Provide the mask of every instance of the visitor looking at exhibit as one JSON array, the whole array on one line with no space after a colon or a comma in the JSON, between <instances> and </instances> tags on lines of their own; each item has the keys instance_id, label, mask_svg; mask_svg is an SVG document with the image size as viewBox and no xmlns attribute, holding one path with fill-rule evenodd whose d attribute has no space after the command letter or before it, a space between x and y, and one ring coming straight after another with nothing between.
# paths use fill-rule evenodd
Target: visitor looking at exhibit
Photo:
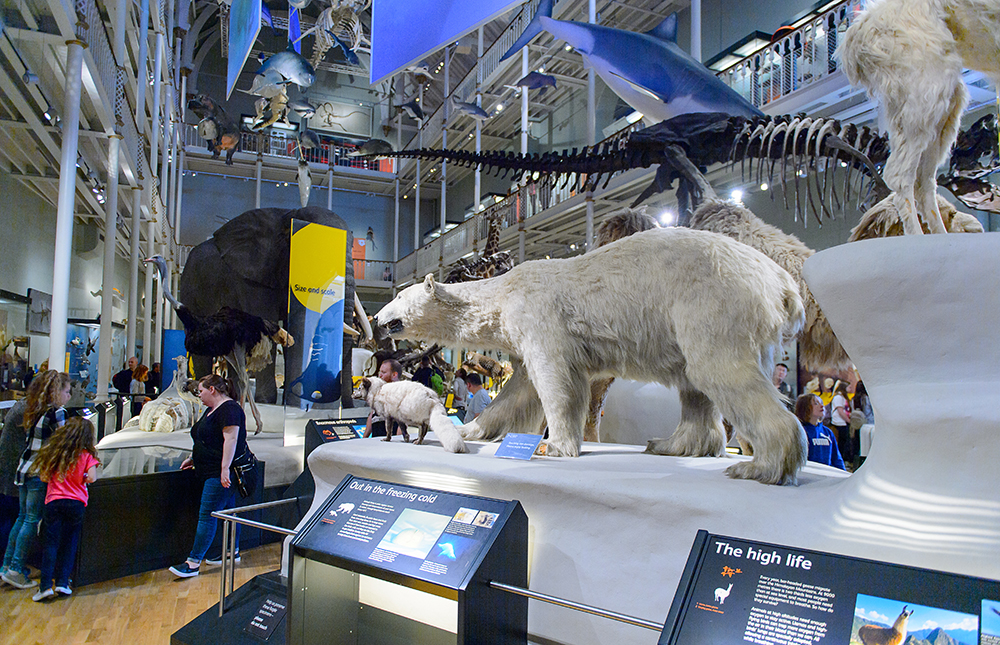
<instances>
[{"instance_id":1,"label":"visitor looking at exhibit","mask_svg":"<svg viewBox=\"0 0 1000 645\"><path fill-rule=\"evenodd\" d=\"M795 406L795 414L801 422L808 442L808 460L846 470L845 464L839 451L836 437L832 431L823 424L824 408L821 399L816 395L809 392L798 397Z\"/></svg>"},{"instance_id":2,"label":"visitor looking at exhibit","mask_svg":"<svg viewBox=\"0 0 1000 645\"><path fill-rule=\"evenodd\" d=\"M466 380L469 391L471 395L464 420L464 423L469 423L480 415L490 403L491 399L489 394L482 385L482 380L479 374L475 373L470 373Z\"/></svg>"},{"instance_id":3,"label":"visitor looking at exhibit","mask_svg":"<svg viewBox=\"0 0 1000 645\"><path fill-rule=\"evenodd\" d=\"M386 359L380 364L378 372L378 378L386 382L396 382L402 379L402 365L396 359ZM396 430L400 430L405 443L409 441L409 436L403 424L398 424L394 421L386 420L386 440L390 440ZM373 408L369 413L366 423L365 431L361 438L367 438L373 436L373 421L376 416ZM391 423L394 427L389 427Z\"/></svg>"},{"instance_id":4,"label":"visitor looking at exhibit","mask_svg":"<svg viewBox=\"0 0 1000 645\"><path fill-rule=\"evenodd\" d=\"M218 562L204 559L216 533L217 521L212 512L235 508L237 491L231 480L230 466L237 455L242 455L247 449L246 417L242 407L232 397L235 389L230 381L214 374L201 378L198 383L198 396L208 409L190 431L194 443L192 456L184 460L181 466L182 470L194 468L196 476L202 480L201 502L194 544L186 561L169 568L170 572L182 579L199 575L202 560L214 565ZM240 524L236 524L233 552L239 561Z\"/></svg>"},{"instance_id":5,"label":"visitor looking at exhibit","mask_svg":"<svg viewBox=\"0 0 1000 645\"><path fill-rule=\"evenodd\" d=\"M82 530L84 513L89 497L87 485L97 480L98 453L94 443L96 432L92 422L82 417L73 417L57 430L39 452L32 469L47 485L43 517L42 554L38 592L31 599L37 602L59 595L72 595L71 580Z\"/></svg>"},{"instance_id":6,"label":"visitor looking at exhibit","mask_svg":"<svg viewBox=\"0 0 1000 645\"><path fill-rule=\"evenodd\" d=\"M50 438L55 430L65 424L67 417L65 405L70 399L71 382L68 374L50 370L37 375L29 389L22 426L27 430L24 447L14 475L14 480L19 489L19 513L9 537L0 573L0 579L18 589L27 589L39 584L29 578L29 570L26 562L34 544L42 514L48 485L30 471L38 452Z\"/></svg>"}]
</instances>

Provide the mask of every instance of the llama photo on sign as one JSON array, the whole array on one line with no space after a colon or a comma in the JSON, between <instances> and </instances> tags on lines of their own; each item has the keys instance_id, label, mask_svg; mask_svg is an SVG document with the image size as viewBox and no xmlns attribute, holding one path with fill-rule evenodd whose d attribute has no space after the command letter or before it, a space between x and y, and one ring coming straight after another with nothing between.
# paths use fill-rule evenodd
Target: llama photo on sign
<instances>
[{"instance_id":1,"label":"llama photo on sign","mask_svg":"<svg viewBox=\"0 0 1000 645\"><path fill-rule=\"evenodd\" d=\"M513 375L496 398L477 419L461 428L467 440L495 440L509 432L537 431L544 417L548 424L547 455L574 457L580 453L592 379L613 376L660 383L680 390L682 421L669 439L651 441L649 452L680 456L726 456L723 414L754 450L753 460L735 463L726 470L730 476L774 484L793 483L806 457L805 435L798 421L784 406L770 379L775 356L783 342L797 334L804 322L804 310L797 284L786 271L757 250L718 234L684 229L655 229L635 234L576 258L525 262L497 278L444 286L431 277L402 291L375 316L394 337L458 346L497 349L516 356Z\"/></svg>"}]
</instances>

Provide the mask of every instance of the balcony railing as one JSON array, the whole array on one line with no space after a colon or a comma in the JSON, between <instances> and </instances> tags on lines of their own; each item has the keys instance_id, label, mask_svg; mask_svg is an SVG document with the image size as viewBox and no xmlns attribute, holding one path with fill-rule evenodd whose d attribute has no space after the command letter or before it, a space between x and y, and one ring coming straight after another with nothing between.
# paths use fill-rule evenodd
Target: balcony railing
<instances>
[{"instance_id":1,"label":"balcony railing","mask_svg":"<svg viewBox=\"0 0 1000 645\"><path fill-rule=\"evenodd\" d=\"M816 16L790 33L718 74L717 77L760 109L777 99L785 97L837 72L838 64L834 56L838 43L861 9L864 0L847 0Z\"/></svg>"},{"instance_id":2,"label":"balcony railing","mask_svg":"<svg viewBox=\"0 0 1000 645\"><path fill-rule=\"evenodd\" d=\"M340 167L344 167L391 173L395 172L395 159L374 160L347 156L358 148L357 144L348 143L326 135L318 134L321 142L320 146L303 150L304 158L311 163L327 164ZM293 159L298 160L298 146L295 133L283 130L270 129L260 133L242 131L239 152L254 154L259 152L265 156ZM207 142L198 134L196 125L184 124L182 130L183 145L189 149L207 149Z\"/></svg>"}]
</instances>

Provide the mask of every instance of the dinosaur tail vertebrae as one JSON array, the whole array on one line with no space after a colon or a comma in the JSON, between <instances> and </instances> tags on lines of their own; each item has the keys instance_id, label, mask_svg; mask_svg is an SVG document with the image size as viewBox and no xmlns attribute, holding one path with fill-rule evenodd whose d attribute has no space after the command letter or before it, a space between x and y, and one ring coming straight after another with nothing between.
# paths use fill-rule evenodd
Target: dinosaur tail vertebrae
<instances>
[{"instance_id":1,"label":"dinosaur tail vertebrae","mask_svg":"<svg viewBox=\"0 0 1000 645\"><path fill-rule=\"evenodd\" d=\"M596 146L577 150L526 155L500 151L476 152L461 150L419 149L388 153L380 156L448 162L506 175L513 171L526 175L533 181L567 181L575 174L577 181L585 177L587 188L596 188L603 177L605 188L614 174L626 170L661 165L657 180L659 190L670 188L674 178L691 181L688 175L692 165L701 171L716 163L739 163L744 180L755 178L754 165L756 160L756 181L772 185L778 168L783 202L787 209L787 176L790 171L793 177L796 220L808 207L820 222L822 214L832 217L828 196L832 196L838 210L850 203L852 184L859 183L855 190L859 205L872 197L877 201L890 194L877 169L888 157L888 139L870 129L827 119L796 116L744 118L715 113L683 115L633 133L628 138L600 143ZM844 183L839 195L833 180L837 164L844 167ZM690 163L678 163L678 151L682 151ZM803 202L799 179L804 179L806 196ZM639 201L659 191L647 189ZM863 186L866 175L869 179L867 188Z\"/></svg>"}]
</instances>

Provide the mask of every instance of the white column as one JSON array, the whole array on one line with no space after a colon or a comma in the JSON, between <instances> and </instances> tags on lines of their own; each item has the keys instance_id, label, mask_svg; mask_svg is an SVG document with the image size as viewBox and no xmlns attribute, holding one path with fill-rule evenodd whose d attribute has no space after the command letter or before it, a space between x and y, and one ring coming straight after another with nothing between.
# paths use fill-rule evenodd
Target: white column
<instances>
[{"instance_id":1,"label":"white column","mask_svg":"<svg viewBox=\"0 0 1000 645\"><path fill-rule=\"evenodd\" d=\"M518 264L523 263L525 259L525 242L526 234L524 221L525 217L525 201L523 197L526 192L522 190L519 198L520 206L518 221ZM528 93L527 89L522 89L521 98L521 143L520 150L522 155L527 154L528 131L529 116L528 109ZM527 76L529 70L528 47L522 48L521 69L521 77ZM521 188L525 187L522 179Z\"/></svg>"},{"instance_id":2,"label":"white column","mask_svg":"<svg viewBox=\"0 0 1000 645\"><path fill-rule=\"evenodd\" d=\"M126 0L116 0L115 7L115 20L113 52L116 63L119 67L123 67L125 60L125 39L128 9L131 3Z\"/></svg>"},{"instance_id":3,"label":"white column","mask_svg":"<svg viewBox=\"0 0 1000 645\"><path fill-rule=\"evenodd\" d=\"M62 140L53 273L51 320L48 357L50 369L64 371L66 358L68 303L77 172L78 143L83 53L86 43L78 40L67 41L67 73L65 81L65 100L62 127Z\"/></svg>"},{"instance_id":4,"label":"white column","mask_svg":"<svg viewBox=\"0 0 1000 645\"><path fill-rule=\"evenodd\" d=\"M126 327L126 359L135 355L136 323L138 312L138 304L140 297L138 290L138 277L140 260L139 251L141 216L142 188L135 185L132 189L132 213L130 239L130 279L128 297L128 313Z\"/></svg>"},{"instance_id":5,"label":"white column","mask_svg":"<svg viewBox=\"0 0 1000 645\"><path fill-rule=\"evenodd\" d=\"M153 330L153 342L149 354L149 362L146 367L151 367L152 363L160 361L162 341L162 333L164 328L165 310L164 288L167 288L161 276L157 275L157 279L155 284L154 309L156 313ZM170 281L170 276L172 272L173 260L167 259L167 273L166 280ZM161 242L158 246L160 255L166 257L167 251L167 245Z\"/></svg>"},{"instance_id":6,"label":"white column","mask_svg":"<svg viewBox=\"0 0 1000 645\"><path fill-rule=\"evenodd\" d=\"M160 199L165 208L163 212L164 222L169 230L170 216L172 204L170 200L170 184L171 179L169 174L170 168L168 163L170 150L172 121L170 106L172 102L173 89L169 84L165 84L166 92L160 95L163 99L163 125L161 137L159 184L159 191ZM151 157L151 163L155 163L155 159Z\"/></svg>"},{"instance_id":7,"label":"white column","mask_svg":"<svg viewBox=\"0 0 1000 645\"><path fill-rule=\"evenodd\" d=\"M152 339L152 321L155 304L153 291L153 273L156 269L153 264L148 264L144 267L146 271L145 280L145 301L143 327L143 350L139 361L148 366L150 362ZM155 254L155 221L151 211L147 226L147 258Z\"/></svg>"},{"instance_id":8,"label":"white column","mask_svg":"<svg viewBox=\"0 0 1000 645\"><path fill-rule=\"evenodd\" d=\"M102 402L108 400L108 385L111 374L111 352L114 278L117 236L119 154L121 135L113 134L109 138L107 193L105 207L104 248L101 313L96 400Z\"/></svg>"},{"instance_id":9,"label":"white column","mask_svg":"<svg viewBox=\"0 0 1000 645\"><path fill-rule=\"evenodd\" d=\"M156 165L158 156L160 115L162 66L164 37L162 32L156 32L154 61L153 96L152 127L148 134L151 147L149 162L151 173L154 177L158 177Z\"/></svg>"},{"instance_id":10,"label":"white column","mask_svg":"<svg viewBox=\"0 0 1000 645\"><path fill-rule=\"evenodd\" d=\"M258 151L255 172L255 208L258 209L261 207L261 188L262 166L262 155L260 151Z\"/></svg>"},{"instance_id":11,"label":"white column","mask_svg":"<svg viewBox=\"0 0 1000 645\"><path fill-rule=\"evenodd\" d=\"M702 62L702 23L701 0L691 0L691 32L690 36L691 44L691 56L696 60Z\"/></svg>"},{"instance_id":12,"label":"white column","mask_svg":"<svg viewBox=\"0 0 1000 645\"><path fill-rule=\"evenodd\" d=\"M449 103L450 93L450 55L451 49L450 46L445 48L444 65L444 117L442 123L442 149L447 149L447 132L448 122L450 115L450 107ZM447 173L447 162L442 160L441 167L440 224L439 224L442 237L445 233L446 221L447 189L446 177ZM443 243L440 247L443 255Z\"/></svg>"},{"instance_id":13,"label":"white column","mask_svg":"<svg viewBox=\"0 0 1000 645\"><path fill-rule=\"evenodd\" d=\"M394 182L395 190L395 209L394 224L393 247L393 284L397 283L399 280L396 263L398 263L399 257L400 225L400 159L394 159L394 164L395 178ZM396 144L395 148L398 152L402 147L401 115L397 109L396 120ZM402 77L397 77L395 104L399 104L402 97L400 88L403 82ZM393 298L396 294L395 287L393 287Z\"/></svg>"},{"instance_id":14,"label":"white column","mask_svg":"<svg viewBox=\"0 0 1000 645\"><path fill-rule=\"evenodd\" d=\"M476 104L481 108L483 103L482 98L482 87L483 77L482 60L484 45L484 35L483 28L479 27L478 32L477 65ZM474 199L473 210L476 214L480 209L480 203L482 199L481 192L481 169L477 164L474 175ZM476 119L475 132L475 149L476 153L481 153L481 145L482 123Z\"/></svg>"},{"instance_id":15,"label":"white column","mask_svg":"<svg viewBox=\"0 0 1000 645\"><path fill-rule=\"evenodd\" d=\"M588 72L587 125L588 146L595 146L597 142L596 137L596 77L592 67ZM594 231L594 204L592 191L587 191L585 198L586 211L585 216L585 242L584 251L587 252L593 249ZM591 24L596 23L596 0L589 0L588 7L588 19Z\"/></svg>"},{"instance_id":16,"label":"white column","mask_svg":"<svg viewBox=\"0 0 1000 645\"><path fill-rule=\"evenodd\" d=\"M333 188L332 184L333 178L333 168L332 164L328 164L327 181L328 192L327 199L327 209L332 211L333 199ZM331 153L330 157L331 161L333 157Z\"/></svg>"},{"instance_id":17,"label":"white column","mask_svg":"<svg viewBox=\"0 0 1000 645\"><path fill-rule=\"evenodd\" d=\"M138 35L139 47L136 76L137 88L137 96L135 117L139 133L147 132L146 127L145 111L146 91L148 82L147 73L148 43L149 0L141 0L139 19L139 31Z\"/></svg>"},{"instance_id":18,"label":"white column","mask_svg":"<svg viewBox=\"0 0 1000 645\"><path fill-rule=\"evenodd\" d=\"M421 185L421 161L418 157L416 161L416 170L415 207L413 249L415 253L420 247L420 207ZM424 120L420 120L418 134L418 148L423 147L423 130ZM423 84L421 84L418 91L420 108L424 110L423 99Z\"/></svg>"}]
</instances>

